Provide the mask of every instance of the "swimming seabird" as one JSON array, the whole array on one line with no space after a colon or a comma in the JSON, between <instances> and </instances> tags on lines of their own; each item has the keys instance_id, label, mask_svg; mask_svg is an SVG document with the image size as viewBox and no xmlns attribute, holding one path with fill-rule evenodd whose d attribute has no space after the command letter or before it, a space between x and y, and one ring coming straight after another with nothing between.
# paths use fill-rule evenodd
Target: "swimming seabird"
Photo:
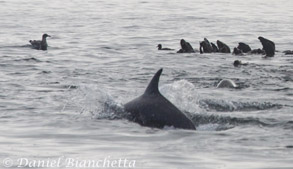
<instances>
[{"instance_id":1,"label":"swimming seabird","mask_svg":"<svg viewBox=\"0 0 293 169\"><path fill-rule=\"evenodd\" d=\"M48 45L46 39L47 37L51 37L51 36L47 34L43 34L42 39L43 40L30 40L29 42L31 43L32 47L33 48L39 50L47 50Z\"/></svg>"},{"instance_id":2,"label":"swimming seabird","mask_svg":"<svg viewBox=\"0 0 293 169\"><path fill-rule=\"evenodd\" d=\"M162 48L162 45L160 44L158 44L157 48L158 46L158 50L173 50L175 49L166 48Z\"/></svg>"}]
</instances>

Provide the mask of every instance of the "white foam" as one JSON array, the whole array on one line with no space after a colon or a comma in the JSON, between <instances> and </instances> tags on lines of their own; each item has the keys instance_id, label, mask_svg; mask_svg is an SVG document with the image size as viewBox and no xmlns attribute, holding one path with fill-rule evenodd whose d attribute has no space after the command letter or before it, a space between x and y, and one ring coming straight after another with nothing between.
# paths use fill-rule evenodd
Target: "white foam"
<instances>
[{"instance_id":1,"label":"white foam","mask_svg":"<svg viewBox=\"0 0 293 169\"><path fill-rule=\"evenodd\" d=\"M180 81L176 81L171 84L167 84L160 87L160 90L163 95L176 106L180 109L189 112L197 112L202 111L200 107L199 106L199 96L195 89L194 85L186 80L178 80Z\"/></svg>"}]
</instances>

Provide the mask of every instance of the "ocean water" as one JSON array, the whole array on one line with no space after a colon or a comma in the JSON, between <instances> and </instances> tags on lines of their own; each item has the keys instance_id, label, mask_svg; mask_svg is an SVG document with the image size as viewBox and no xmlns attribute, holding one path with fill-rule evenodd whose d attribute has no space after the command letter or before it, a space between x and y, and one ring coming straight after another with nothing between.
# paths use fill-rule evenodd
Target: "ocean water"
<instances>
[{"instance_id":1,"label":"ocean water","mask_svg":"<svg viewBox=\"0 0 293 169\"><path fill-rule=\"evenodd\" d=\"M0 0L0 76L0 168L127 168L150 169L293 169L293 55L283 55L282 50L293 50L293 1L253 0L240 1L228 0L180 0L126 0L94 0L80 1L74 0L52 1L38 0ZM119 115L124 104L143 93L149 81L159 68L164 69L160 82L160 90L164 96L191 118L197 127L196 131L177 129L170 127L159 129L144 127L129 121ZM180 39L185 38L196 50L205 36L212 42L220 40L229 45L232 50L240 42L245 42L255 49L262 47L257 36L262 36L275 42L277 51L274 58L264 58L260 55L235 56L231 54L177 54ZM29 39L40 39L43 32L53 36L47 39L49 46L47 51L32 50L29 45ZM215 88L220 79L232 79L241 89ZM232 62L237 59L250 63L246 66L234 67ZM158 51L155 47L159 44L177 50L171 51Z\"/></svg>"}]
</instances>

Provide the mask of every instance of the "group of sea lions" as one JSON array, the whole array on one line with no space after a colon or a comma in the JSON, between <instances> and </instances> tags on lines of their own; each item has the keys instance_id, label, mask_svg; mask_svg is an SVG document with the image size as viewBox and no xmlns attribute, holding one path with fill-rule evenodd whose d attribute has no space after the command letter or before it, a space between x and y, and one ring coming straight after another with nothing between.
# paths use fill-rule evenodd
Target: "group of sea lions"
<instances>
[{"instance_id":1,"label":"group of sea lions","mask_svg":"<svg viewBox=\"0 0 293 169\"><path fill-rule=\"evenodd\" d=\"M267 57L273 57L275 54L275 43L272 41L267 39L260 36L258 38L260 41L263 47L263 49L254 49L252 50L249 45L246 44L242 42L240 42L238 46L234 48L233 53L233 54L238 55L243 55L244 53L251 54L261 54L266 56Z\"/></svg>"},{"instance_id":2,"label":"group of sea lions","mask_svg":"<svg viewBox=\"0 0 293 169\"><path fill-rule=\"evenodd\" d=\"M232 54L236 55L251 54L259 54L264 55L267 57L273 57L275 54L275 44L274 42L270 40L260 36L258 38L260 41L263 47L262 49L251 49L251 48L248 44L241 42L239 43L237 47L234 48ZM199 42L199 50L201 54L204 53L231 53L230 47L226 44L218 39L215 44L211 42L211 44L208 39L204 37L204 41ZM194 48L190 45L191 44L183 39L181 39L180 43L181 49L176 52L179 53L195 53L195 52ZM162 48L161 44L158 45L158 50L172 50L174 49L166 48ZM287 55L289 54L293 54L293 51L289 50L282 52Z\"/></svg>"},{"instance_id":3,"label":"group of sea lions","mask_svg":"<svg viewBox=\"0 0 293 169\"><path fill-rule=\"evenodd\" d=\"M213 44L215 43L210 43L207 38L204 38L204 41L201 41L200 44L200 51L201 55L203 53L217 53L215 52L224 53L231 53L229 46L219 40L216 41L216 43L218 45Z\"/></svg>"}]
</instances>

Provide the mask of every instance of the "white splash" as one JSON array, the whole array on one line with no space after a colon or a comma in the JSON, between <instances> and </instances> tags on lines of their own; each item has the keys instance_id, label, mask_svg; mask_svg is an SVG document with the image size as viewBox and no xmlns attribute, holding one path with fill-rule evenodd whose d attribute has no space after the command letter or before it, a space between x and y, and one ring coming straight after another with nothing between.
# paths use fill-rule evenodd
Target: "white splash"
<instances>
[{"instance_id":1,"label":"white splash","mask_svg":"<svg viewBox=\"0 0 293 169\"><path fill-rule=\"evenodd\" d=\"M179 80L181 81L176 81L171 84L167 84L160 87L160 90L163 95L177 107L182 110L192 113L195 113L203 110L199 107L199 96L195 89L194 85L186 80Z\"/></svg>"}]
</instances>

